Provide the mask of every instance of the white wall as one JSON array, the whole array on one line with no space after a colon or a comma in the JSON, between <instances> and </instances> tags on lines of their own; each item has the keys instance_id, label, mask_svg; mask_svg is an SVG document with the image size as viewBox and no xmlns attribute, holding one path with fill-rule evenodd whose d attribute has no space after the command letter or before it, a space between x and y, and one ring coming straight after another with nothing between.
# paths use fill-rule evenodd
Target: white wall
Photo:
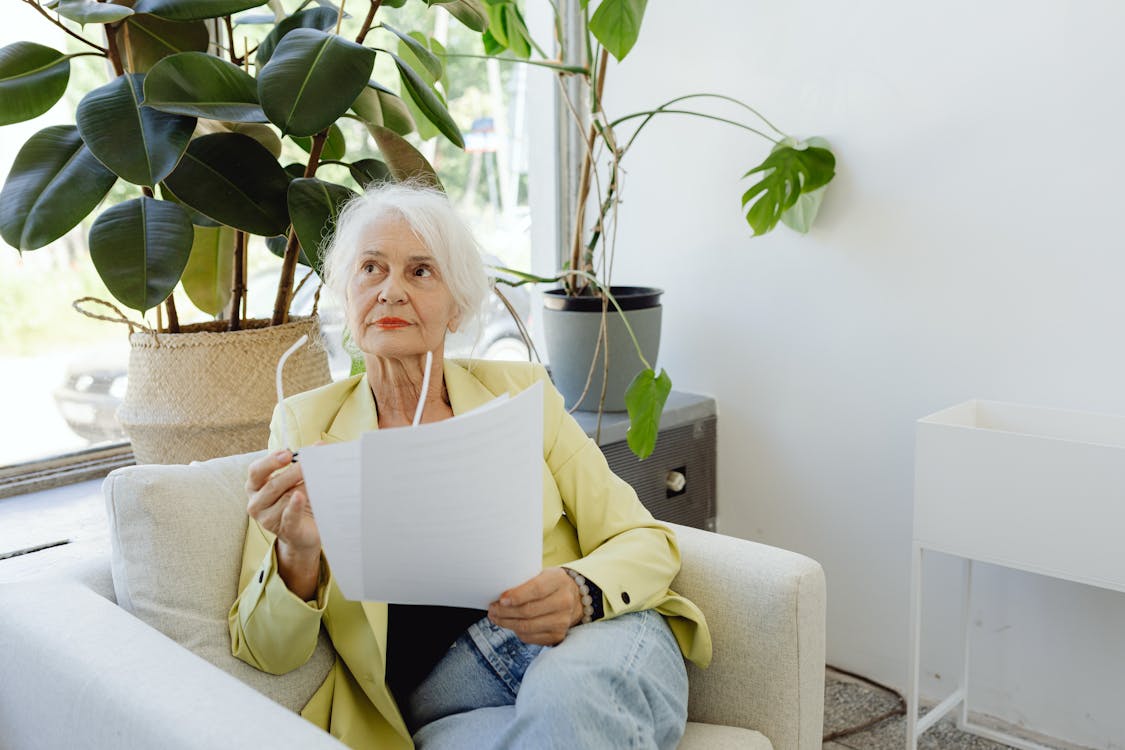
<instances>
[{"instance_id":1,"label":"white wall","mask_svg":"<svg viewBox=\"0 0 1125 750\"><path fill-rule=\"evenodd\" d=\"M829 661L905 688L914 421L970 396L1125 414L1125 246L1119 225L1125 169L1125 4L1097 1L1006 0L941 3L712 0L694 3L650 2L641 41L624 64L610 72L607 101L616 116L695 90L728 93L758 106L780 127L798 136L823 135L835 145L840 165L817 227L804 238L782 227L766 238L752 239L740 213L741 174L764 157L769 144L734 128L674 118L650 126L628 158L616 281L659 285L667 290L661 359L678 389L712 393L719 402L720 530L802 551L823 562L829 582ZM987 567L980 571L972 613L977 665L971 693L975 708L1054 736L1102 748L1125 748L1125 596ZM923 680L930 697L942 697L956 679L957 564L938 560L929 565Z\"/></svg>"}]
</instances>

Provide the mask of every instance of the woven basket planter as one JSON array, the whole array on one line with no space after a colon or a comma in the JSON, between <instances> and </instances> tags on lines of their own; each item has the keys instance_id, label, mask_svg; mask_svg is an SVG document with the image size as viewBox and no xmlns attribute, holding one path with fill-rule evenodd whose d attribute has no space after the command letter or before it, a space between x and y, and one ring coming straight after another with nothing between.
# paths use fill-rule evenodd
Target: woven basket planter
<instances>
[{"instance_id":1,"label":"woven basket planter","mask_svg":"<svg viewBox=\"0 0 1125 750\"><path fill-rule=\"evenodd\" d=\"M275 368L281 355L303 334L309 335L309 343L290 356L284 368L283 384L286 397L330 382L327 353L322 343L317 317L295 318L286 325L269 326L269 320L244 320L244 330L228 332L224 321L184 326L180 334L140 332L131 334L127 392L116 416L132 442L137 463L186 463L266 448L270 421L276 402Z\"/></svg>"}]
</instances>

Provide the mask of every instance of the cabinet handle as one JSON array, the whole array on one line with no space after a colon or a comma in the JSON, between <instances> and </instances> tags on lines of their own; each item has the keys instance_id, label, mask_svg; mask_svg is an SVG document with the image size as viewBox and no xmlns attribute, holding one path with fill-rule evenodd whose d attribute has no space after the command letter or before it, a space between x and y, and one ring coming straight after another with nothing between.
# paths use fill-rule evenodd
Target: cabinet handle
<instances>
[{"instance_id":1,"label":"cabinet handle","mask_svg":"<svg viewBox=\"0 0 1125 750\"><path fill-rule=\"evenodd\" d=\"M686 478L684 474L679 471L673 470L667 473L665 485L668 490L675 493L682 492L686 485Z\"/></svg>"}]
</instances>

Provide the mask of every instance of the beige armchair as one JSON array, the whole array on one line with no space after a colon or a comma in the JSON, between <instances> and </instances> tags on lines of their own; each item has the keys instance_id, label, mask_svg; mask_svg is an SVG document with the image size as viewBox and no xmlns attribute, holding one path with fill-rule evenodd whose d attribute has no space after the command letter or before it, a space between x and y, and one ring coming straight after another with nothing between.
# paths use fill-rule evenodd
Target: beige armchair
<instances>
[{"instance_id":1,"label":"beige armchair","mask_svg":"<svg viewBox=\"0 0 1125 750\"><path fill-rule=\"evenodd\" d=\"M51 579L0 584L0 750L83 747L90 748L160 747L165 748L343 748L341 744L294 713L324 677L333 656L325 637L307 665L283 677L261 674L230 656L225 614L235 592L246 520L242 487L249 456L234 456L187 466L143 466L117 470L104 483L112 554L94 555L65 571L54 570ZM706 671L689 665L690 690L689 723L681 748L811 750L821 746L824 666L825 586L821 566L802 555L743 540L677 526L685 564L673 587L693 600L706 612L714 641L714 664Z\"/></svg>"}]
</instances>

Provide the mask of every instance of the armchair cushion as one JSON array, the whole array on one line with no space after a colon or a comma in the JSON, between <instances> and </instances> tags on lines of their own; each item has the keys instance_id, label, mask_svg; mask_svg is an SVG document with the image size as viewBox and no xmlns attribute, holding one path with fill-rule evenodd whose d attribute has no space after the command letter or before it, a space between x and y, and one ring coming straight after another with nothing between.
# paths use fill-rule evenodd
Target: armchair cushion
<instances>
[{"instance_id":1,"label":"armchair cushion","mask_svg":"<svg viewBox=\"0 0 1125 750\"><path fill-rule=\"evenodd\" d=\"M801 554L737 538L672 524L677 534L684 564L672 588L694 601L707 615L714 646L714 660L706 671L689 663L689 721L758 730L765 735L777 750L819 750L822 743L825 649L825 581L822 566Z\"/></svg>"},{"instance_id":2,"label":"armchair cushion","mask_svg":"<svg viewBox=\"0 0 1125 750\"><path fill-rule=\"evenodd\" d=\"M335 654L323 629L314 655L301 667L281 677L262 672L232 657L226 614L236 596L247 518L244 488L247 465L260 454L244 454L188 465L146 465L116 470L103 483L110 529L112 579L118 605L186 648L292 710L299 711L322 684L334 662Z\"/></svg>"}]
</instances>

